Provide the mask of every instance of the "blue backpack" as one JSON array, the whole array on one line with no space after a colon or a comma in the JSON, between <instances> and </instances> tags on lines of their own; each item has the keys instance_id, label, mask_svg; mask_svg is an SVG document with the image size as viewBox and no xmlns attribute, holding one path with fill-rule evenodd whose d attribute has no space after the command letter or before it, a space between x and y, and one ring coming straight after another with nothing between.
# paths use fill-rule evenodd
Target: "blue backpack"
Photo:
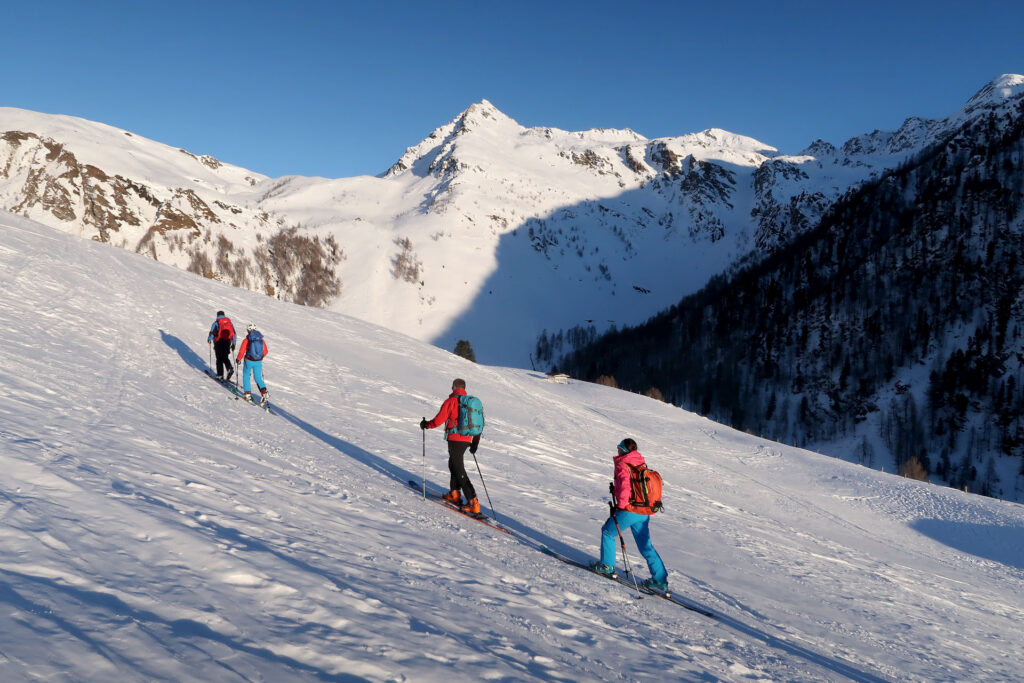
<instances>
[{"instance_id":1,"label":"blue backpack","mask_svg":"<svg viewBox=\"0 0 1024 683\"><path fill-rule=\"evenodd\" d=\"M450 432L466 436L477 436L481 434L484 428L485 421L482 403L479 398L467 395L458 397L459 403L458 425Z\"/></svg>"},{"instance_id":2,"label":"blue backpack","mask_svg":"<svg viewBox=\"0 0 1024 683\"><path fill-rule=\"evenodd\" d=\"M246 353L246 358L256 361L261 361L265 354L265 350L263 338L261 332L257 330L253 330L247 335L248 345Z\"/></svg>"}]
</instances>

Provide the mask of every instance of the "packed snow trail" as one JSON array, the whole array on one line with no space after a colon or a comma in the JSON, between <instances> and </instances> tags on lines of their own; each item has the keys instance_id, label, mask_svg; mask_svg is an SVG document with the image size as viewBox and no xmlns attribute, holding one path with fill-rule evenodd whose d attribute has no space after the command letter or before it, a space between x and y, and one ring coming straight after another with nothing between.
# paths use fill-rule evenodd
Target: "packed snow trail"
<instances>
[{"instance_id":1,"label":"packed snow trail","mask_svg":"<svg viewBox=\"0 0 1024 683\"><path fill-rule=\"evenodd\" d=\"M1014 679L1024 648L1016 634L1024 615L1024 550L1007 542L1024 532L1022 507L885 475L737 432L651 399L585 383L553 384L536 372L476 365L396 333L329 312L288 305L203 279L103 244L77 240L16 217L0 216L0 648L3 679L240 681L451 680L913 680ZM566 567L511 538L415 497L406 482L423 477L422 415L437 408L457 375L484 401L489 423L477 456L501 522L515 534L583 562L596 555L615 445L628 434L665 478L667 510L652 522L652 538L668 567L671 588L719 616L715 622L659 600L634 600L621 586ZM275 414L243 407L198 373L207 368L206 334L219 308L239 324L258 323L275 351L264 363ZM440 435L429 434L426 449L426 481L446 481L446 452Z\"/></svg>"}]
</instances>

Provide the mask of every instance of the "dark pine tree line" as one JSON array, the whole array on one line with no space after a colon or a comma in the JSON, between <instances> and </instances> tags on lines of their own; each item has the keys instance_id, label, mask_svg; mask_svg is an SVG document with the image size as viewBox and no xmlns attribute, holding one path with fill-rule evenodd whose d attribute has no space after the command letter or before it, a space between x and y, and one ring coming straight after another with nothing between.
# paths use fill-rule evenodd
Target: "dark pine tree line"
<instances>
[{"instance_id":1,"label":"dark pine tree line","mask_svg":"<svg viewBox=\"0 0 1024 683\"><path fill-rule=\"evenodd\" d=\"M826 442L854 434L857 426L875 416L880 438L899 467L914 459L955 485L998 494L988 457L1024 455L1024 345L1021 340L1024 323L1024 216L1024 106L1022 102L1011 113L975 120L895 170L856 189L836 203L819 224L770 257L713 279L704 289L639 326L611 332L557 359L559 369L581 379L613 376L621 388L639 392L657 386L668 401L744 430L796 445Z\"/></svg>"}]
</instances>

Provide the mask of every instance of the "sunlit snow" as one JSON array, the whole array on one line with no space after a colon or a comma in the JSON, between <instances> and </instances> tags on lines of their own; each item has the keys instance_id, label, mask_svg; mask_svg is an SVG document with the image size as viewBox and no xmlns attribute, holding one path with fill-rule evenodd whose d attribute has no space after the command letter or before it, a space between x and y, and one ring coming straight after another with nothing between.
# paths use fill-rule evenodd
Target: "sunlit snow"
<instances>
[{"instance_id":1,"label":"sunlit snow","mask_svg":"<svg viewBox=\"0 0 1024 683\"><path fill-rule=\"evenodd\" d=\"M7 213L0 220L0 667L3 680L348 681L609 680L1010 680L1019 678L1024 614L1024 507L892 476L746 435L652 399L582 382L555 384L538 372L476 365L406 336L333 312L297 307L200 278L120 249L75 238ZM666 481L666 509L651 525L676 593L720 615L713 620L560 563L534 549L542 543L582 561L595 557L615 443L629 435ZM485 439L469 471L489 511L514 533L500 534L422 498L405 484L409 479L440 489L447 481L443 442L436 430L422 435L417 422L434 414L455 376L463 377L488 413ZM273 412L244 405L202 373L209 361L206 332L220 307L239 324L258 323L272 349L265 363Z\"/></svg>"}]
</instances>

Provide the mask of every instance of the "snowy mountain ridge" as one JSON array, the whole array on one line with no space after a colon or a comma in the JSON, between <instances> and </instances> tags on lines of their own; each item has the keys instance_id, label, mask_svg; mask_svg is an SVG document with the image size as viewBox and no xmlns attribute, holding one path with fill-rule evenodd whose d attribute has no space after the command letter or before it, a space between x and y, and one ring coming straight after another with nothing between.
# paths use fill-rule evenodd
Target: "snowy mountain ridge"
<instances>
[{"instance_id":1,"label":"snowy mountain ridge","mask_svg":"<svg viewBox=\"0 0 1024 683\"><path fill-rule=\"evenodd\" d=\"M1004 76L987 85L953 116L939 121L909 118L898 132L874 132L835 146L819 140L794 157L751 138L717 129L651 141L630 130L564 131L548 127L525 128L483 99L409 149L382 176L336 179L298 177L268 178L96 123L0 108L0 207L75 234L109 242L208 277L298 303L326 306L451 349L457 339L470 339L480 360L524 366L541 331L578 327L601 331L612 325L636 324L679 300L740 259L770 253L816 223L838 197L857 184L901 163L963 120L1019 97L1021 76Z\"/></svg>"},{"instance_id":2,"label":"snowy mountain ridge","mask_svg":"<svg viewBox=\"0 0 1024 683\"><path fill-rule=\"evenodd\" d=\"M329 311L294 306L189 274L125 251L75 238L15 215L0 213L0 527L1 665L4 681L279 681L682 680L891 681L1014 680L1019 674L1024 586L1024 507L899 478L732 430L659 401L583 382L556 385L537 372L473 364L394 331ZM596 556L615 445L626 434L636 439L649 463L666 477L666 508L650 524L675 592L718 615L712 620L562 564L535 549L542 543L583 562ZM416 428L421 415L435 411L457 375L486 405L488 425L471 474L486 508L515 533L502 535L423 499L405 483L413 479L439 490L448 479L442 436ZM258 322L272 350L265 363L272 413L241 404L202 373L208 362L207 329L219 307L240 325ZM631 539L629 561L647 576Z\"/></svg>"},{"instance_id":3,"label":"snowy mountain ridge","mask_svg":"<svg viewBox=\"0 0 1024 683\"><path fill-rule=\"evenodd\" d=\"M846 151L912 156L882 176L843 195L816 226L766 260L746 262L643 324L579 345L566 357L546 352L557 344L538 345L538 356L563 371L583 379L613 378L621 388L655 395L751 433L980 494L1024 500L1024 405L1019 388L1024 382L1024 269L1019 266L1024 246L1024 96L1024 78L1009 75L994 82L954 116L940 122L911 119L896 133L877 132L845 144ZM829 150L818 144L817 156L824 159Z\"/></svg>"}]
</instances>

